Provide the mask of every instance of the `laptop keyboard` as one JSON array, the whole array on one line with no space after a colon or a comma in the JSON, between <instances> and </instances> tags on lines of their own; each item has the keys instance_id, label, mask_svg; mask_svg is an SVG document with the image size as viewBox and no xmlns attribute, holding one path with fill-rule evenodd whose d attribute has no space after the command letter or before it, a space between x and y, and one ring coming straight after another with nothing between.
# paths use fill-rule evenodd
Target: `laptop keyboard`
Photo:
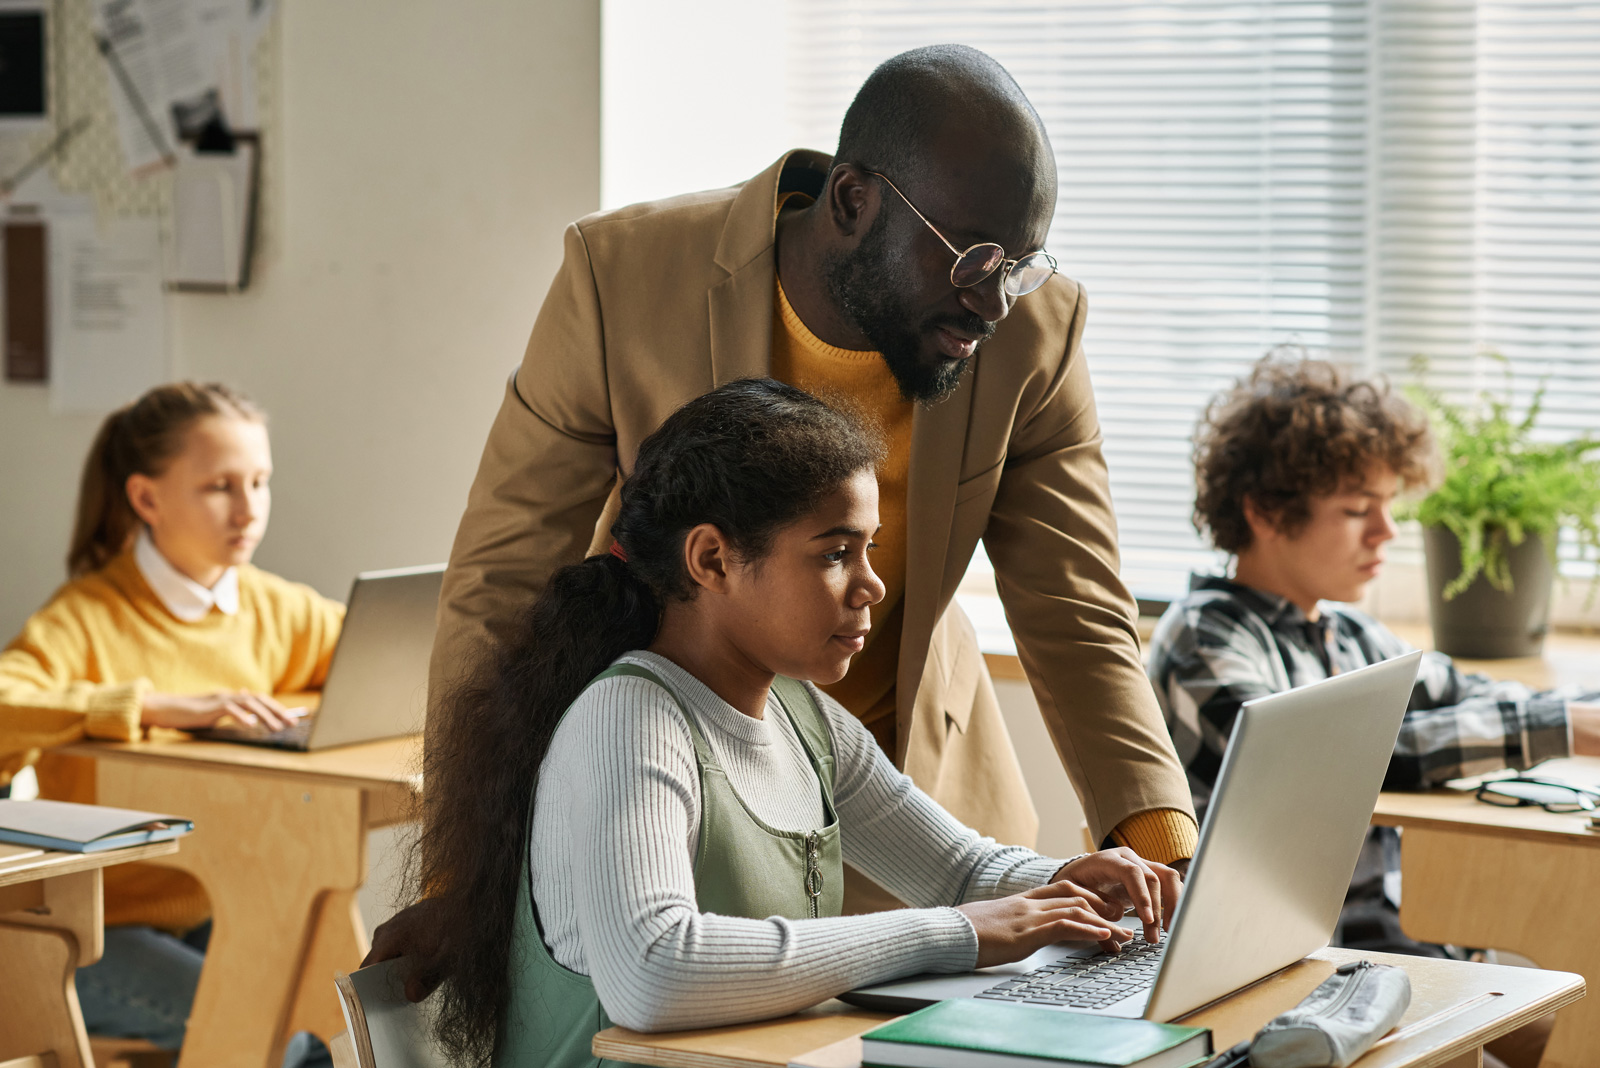
<instances>
[{"instance_id":1,"label":"laptop keyboard","mask_svg":"<svg viewBox=\"0 0 1600 1068\"><path fill-rule=\"evenodd\" d=\"M282 729L271 731L259 726L252 727L240 726L213 728L196 734L210 739L293 749L304 749L308 741L314 717L309 715L301 718Z\"/></svg>"},{"instance_id":2,"label":"laptop keyboard","mask_svg":"<svg viewBox=\"0 0 1600 1068\"><path fill-rule=\"evenodd\" d=\"M1160 943L1151 944L1138 937L1117 954L1100 954L1087 958L1071 957L1008 979L978 994L978 998L1028 1004L1048 1005L1060 1008L1091 1009L1102 1008L1147 989L1153 984L1168 935L1163 931Z\"/></svg>"}]
</instances>

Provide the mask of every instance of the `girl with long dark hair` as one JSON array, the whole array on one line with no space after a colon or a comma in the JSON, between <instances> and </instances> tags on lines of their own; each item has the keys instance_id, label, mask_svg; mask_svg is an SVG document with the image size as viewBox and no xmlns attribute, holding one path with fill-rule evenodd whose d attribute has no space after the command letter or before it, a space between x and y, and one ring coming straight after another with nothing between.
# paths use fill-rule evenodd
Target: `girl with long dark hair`
<instances>
[{"instance_id":1,"label":"girl with long dark hair","mask_svg":"<svg viewBox=\"0 0 1600 1068\"><path fill-rule=\"evenodd\" d=\"M1158 936L1164 888L1169 906L1179 883L1173 871L1117 849L1062 862L988 840L960 824L895 769L860 723L811 684L840 680L869 628L869 606L884 594L868 558L877 526L876 439L852 418L797 389L765 379L734 382L683 406L643 443L622 493L610 551L557 571L515 634L472 682L444 701L445 726L428 752L420 877L441 932L439 1038L463 1063L570 1068L592 1065L591 1036L614 1021L644 1031L706 1026L786 1014L858 985L922 971L959 971L1019 959L1053 940L1094 938L1111 947L1133 936L1115 923L1131 903L1149 939ZM886 913L840 916L845 860L914 907Z\"/></svg>"}]
</instances>

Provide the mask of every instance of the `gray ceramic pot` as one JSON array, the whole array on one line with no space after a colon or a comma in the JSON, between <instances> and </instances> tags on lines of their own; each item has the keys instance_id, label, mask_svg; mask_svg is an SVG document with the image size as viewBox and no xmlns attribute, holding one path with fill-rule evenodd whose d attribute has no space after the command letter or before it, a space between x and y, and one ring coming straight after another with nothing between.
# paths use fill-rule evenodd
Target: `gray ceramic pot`
<instances>
[{"instance_id":1,"label":"gray ceramic pot","mask_svg":"<svg viewBox=\"0 0 1600 1068\"><path fill-rule=\"evenodd\" d=\"M1494 588L1482 574L1452 600L1445 601L1442 590L1461 573L1459 540L1445 527L1425 527L1424 534L1432 628L1436 649L1449 655L1477 659L1538 656L1549 624L1553 571L1541 537L1530 535L1507 552L1514 588L1508 593Z\"/></svg>"}]
</instances>

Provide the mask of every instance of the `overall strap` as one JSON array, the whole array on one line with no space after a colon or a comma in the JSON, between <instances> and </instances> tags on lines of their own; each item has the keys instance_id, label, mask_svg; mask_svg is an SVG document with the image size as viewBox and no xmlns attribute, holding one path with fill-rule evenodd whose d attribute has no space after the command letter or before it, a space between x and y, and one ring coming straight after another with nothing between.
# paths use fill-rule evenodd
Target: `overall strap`
<instances>
[{"instance_id":1,"label":"overall strap","mask_svg":"<svg viewBox=\"0 0 1600 1068\"><path fill-rule=\"evenodd\" d=\"M687 705L671 686L656 673L642 666L631 664L615 664L595 677L588 685L613 677L635 677L654 683L666 692L678 706L690 732L697 759L702 767L719 767L709 745Z\"/></svg>"},{"instance_id":2,"label":"overall strap","mask_svg":"<svg viewBox=\"0 0 1600 1068\"><path fill-rule=\"evenodd\" d=\"M829 801L830 811L835 765L831 734L823 713L804 684L798 680L780 675L775 677L771 690L789 719L818 772Z\"/></svg>"}]
</instances>

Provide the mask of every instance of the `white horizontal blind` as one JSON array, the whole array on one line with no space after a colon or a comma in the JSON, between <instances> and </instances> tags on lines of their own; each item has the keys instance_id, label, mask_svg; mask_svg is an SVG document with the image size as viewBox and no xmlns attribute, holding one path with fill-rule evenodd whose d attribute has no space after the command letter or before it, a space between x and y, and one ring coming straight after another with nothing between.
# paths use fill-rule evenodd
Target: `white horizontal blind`
<instances>
[{"instance_id":1,"label":"white horizontal blind","mask_svg":"<svg viewBox=\"0 0 1600 1068\"><path fill-rule=\"evenodd\" d=\"M1469 400L1481 389L1501 390L1508 364L1522 406L1542 380L1548 390L1539 435L1555 441L1586 432L1600 436L1600 4L1527 0L1391 0L1378 6L1375 133L1380 164L1374 188L1375 346L1378 365L1400 379L1409 379L1408 362L1415 354L1429 357L1428 383L1458 400ZM1575 546L1566 544L1566 570L1577 573ZM1504 355L1506 365L1486 357L1489 351Z\"/></svg>"},{"instance_id":2,"label":"white horizontal blind","mask_svg":"<svg viewBox=\"0 0 1600 1068\"><path fill-rule=\"evenodd\" d=\"M1124 577L1137 592L1181 592L1189 570L1215 564L1188 522L1193 496L1189 441L1202 405L1273 345L1293 341L1344 360L1359 360L1363 345L1367 80L1365 3L1357 2L1124 2L978 3L947 0L793 0L790 32L790 118L808 145L831 150L844 109L866 74L881 60L910 47L953 40L985 50L1009 69L1040 111L1056 149L1061 185L1049 248L1089 293L1087 348L1104 432L1123 549Z\"/></svg>"}]
</instances>

